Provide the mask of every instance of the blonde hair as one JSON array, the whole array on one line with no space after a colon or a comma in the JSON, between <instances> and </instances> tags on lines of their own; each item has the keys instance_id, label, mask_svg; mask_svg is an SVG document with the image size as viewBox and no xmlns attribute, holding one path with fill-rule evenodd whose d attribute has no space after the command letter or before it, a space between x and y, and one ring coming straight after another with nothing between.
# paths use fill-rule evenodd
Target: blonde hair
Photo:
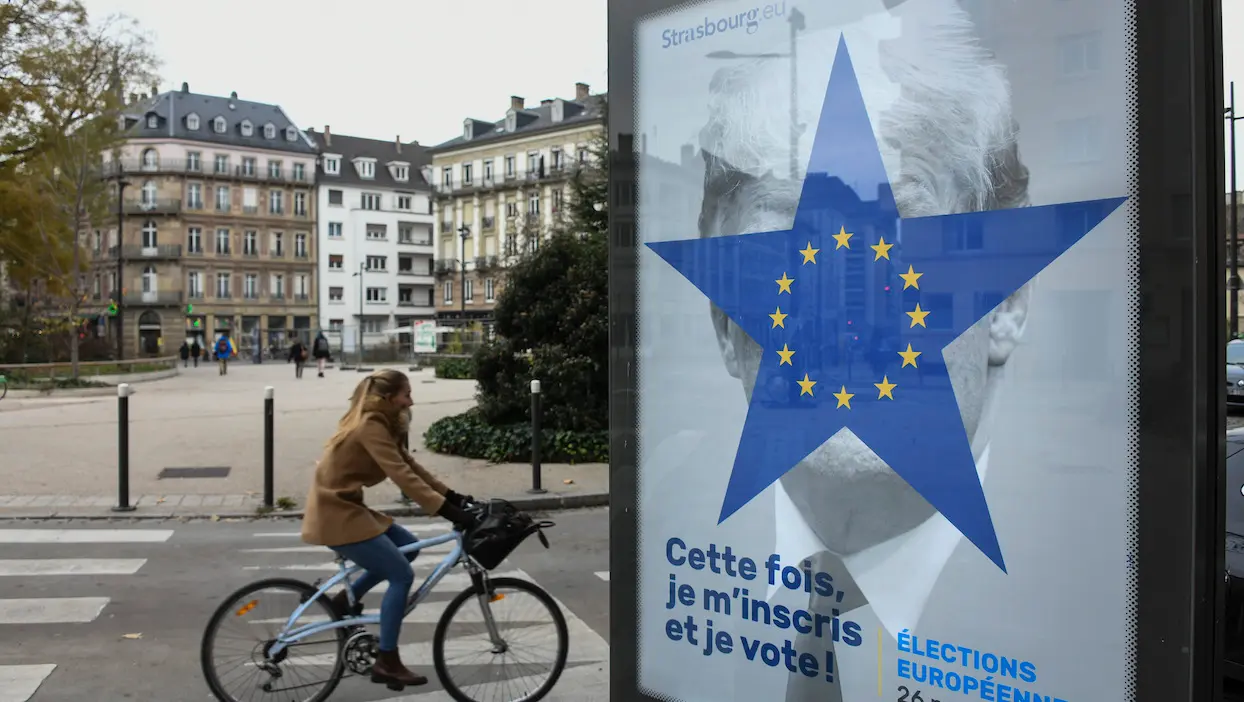
<instances>
[{"instance_id":1,"label":"blonde hair","mask_svg":"<svg viewBox=\"0 0 1244 702\"><path fill-rule=\"evenodd\" d=\"M406 427L409 422L408 413L397 409L391 404L390 399L409 385L409 378L402 372L395 369L384 369L369 375L358 384L350 396L350 406L339 421L336 431L327 441L326 446L329 450L335 448L363 423L367 414L377 412L385 416L395 434Z\"/></svg>"}]
</instances>

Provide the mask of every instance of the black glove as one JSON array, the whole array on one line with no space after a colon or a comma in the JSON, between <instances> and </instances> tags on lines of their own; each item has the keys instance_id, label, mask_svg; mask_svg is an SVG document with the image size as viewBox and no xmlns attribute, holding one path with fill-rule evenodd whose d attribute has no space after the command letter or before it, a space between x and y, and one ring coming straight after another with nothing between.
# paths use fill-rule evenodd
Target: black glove
<instances>
[{"instance_id":1,"label":"black glove","mask_svg":"<svg viewBox=\"0 0 1244 702\"><path fill-rule=\"evenodd\" d=\"M465 509L469 503L475 503L475 498L470 495L462 495L450 489L445 494L446 500L452 503L457 507Z\"/></svg>"},{"instance_id":2,"label":"black glove","mask_svg":"<svg viewBox=\"0 0 1244 702\"><path fill-rule=\"evenodd\" d=\"M460 530L465 530L474 526L476 522L475 517L447 499L443 503L437 514L454 524L454 526Z\"/></svg>"}]
</instances>

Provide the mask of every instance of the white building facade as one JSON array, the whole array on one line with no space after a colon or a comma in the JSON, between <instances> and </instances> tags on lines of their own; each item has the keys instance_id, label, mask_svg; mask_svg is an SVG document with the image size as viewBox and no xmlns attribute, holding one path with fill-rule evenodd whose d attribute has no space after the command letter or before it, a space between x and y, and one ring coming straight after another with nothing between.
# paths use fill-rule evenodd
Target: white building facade
<instances>
[{"instance_id":1,"label":"white building facade","mask_svg":"<svg viewBox=\"0 0 1244 702\"><path fill-rule=\"evenodd\" d=\"M307 131L320 150L317 179L319 266L320 321L334 347L348 353L356 349L360 339L366 348L394 344L409 347L412 336L409 329L415 322L435 319L434 286L434 247L430 189L421 172L430 159L416 142L386 141L332 134L328 126L323 132Z\"/></svg>"}]
</instances>

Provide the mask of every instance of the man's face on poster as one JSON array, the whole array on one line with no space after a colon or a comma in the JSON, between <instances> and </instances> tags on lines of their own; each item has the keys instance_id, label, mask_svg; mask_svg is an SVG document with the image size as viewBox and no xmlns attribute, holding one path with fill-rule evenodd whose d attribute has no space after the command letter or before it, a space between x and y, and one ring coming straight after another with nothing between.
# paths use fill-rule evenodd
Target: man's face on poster
<instances>
[{"instance_id":1,"label":"man's face on poster","mask_svg":"<svg viewBox=\"0 0 1244 702\"><path fill-rule=\"evenodd\" d=\"M1027 173L1018 157L1006 83L1000 70L974 47L940 44L955 33L927 31L887 42L891 54L882 58L890 79L902 87L901 97L873 121L880 124L879 142L897 156L900 174L890 174L899 214L909 217L1027 205ZM761 60L721 69L713 80L709 123L701 132L701 148L705 163L704 199L700 219L700 236L718 236L789 229L803 184L788 177L789 102L780 98L783 66ZM785 490L819 538L834 552L847 556L907 532L935 514L932 506L852 434L841 430L781 478ZM975 438L998 374L1020 337L1027 317L1028 289L1023 288L942 351L969 440ZM724 363L750 402L764 349L714 306L711 316ZM922 357L927 362L936 359L935 351ZM966 16L946 19L966 22Z\"/></svg>"}]
</instances>

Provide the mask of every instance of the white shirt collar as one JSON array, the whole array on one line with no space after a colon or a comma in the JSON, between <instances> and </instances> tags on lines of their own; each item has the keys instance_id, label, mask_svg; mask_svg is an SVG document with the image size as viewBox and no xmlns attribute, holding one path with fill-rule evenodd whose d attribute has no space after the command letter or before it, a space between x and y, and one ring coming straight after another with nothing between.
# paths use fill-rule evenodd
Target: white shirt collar
<instances>
[{"instance_id":1,"label":"white shirt collar","mask_svg":"<svg viewBox=\"0 0 1244 702\"><path fill-rule=\"evenodd\" d=\"M937 579L961 539L961 533L939 513L935 514L911 531L842 559L848 570L881 623L893 637L902 629L914 629ZM776 551L784 563L795 563L827 549L815 534L778 480L775 484ZM990 452L987 444L976 464L978 476L983 483ZM779 587L770 585L767 599L772 599Z\"/></svg>"}]
</instances>

